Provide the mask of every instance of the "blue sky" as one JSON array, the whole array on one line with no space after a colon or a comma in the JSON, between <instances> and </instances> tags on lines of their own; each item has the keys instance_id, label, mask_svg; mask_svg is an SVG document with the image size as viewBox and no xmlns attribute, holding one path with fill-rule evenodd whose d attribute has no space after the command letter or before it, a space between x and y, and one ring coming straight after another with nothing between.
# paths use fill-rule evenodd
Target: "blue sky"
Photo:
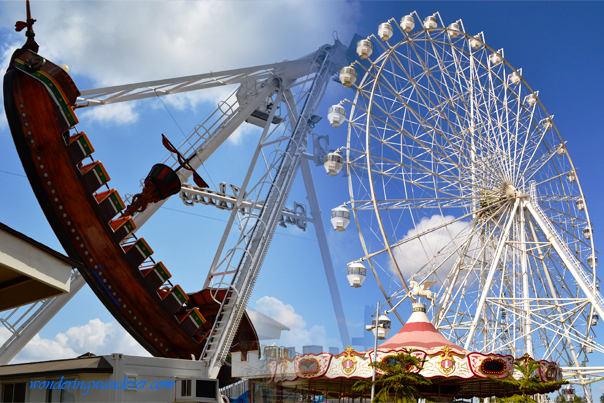
<instances>
[{"instance_id":1,"label":"blue sky","mask_svg":"<svg viewBox=\"0 0 604 403\"><path fill-rule=\"evenodd\" d=\"M462 18L467 33L484 32L485 42L495 49L504 48L506 59L516 68L523 67L523 77L538 94L565 141L578 173L595 228L596 250L602 250L598 225L603 221L601 176L604 147L601 113L604 109L604 79L601 73L604 62L604 2L381 2L299 1L152 2L34 1L32 7L40 53L58 64L68 64L76 84L83 89L209 72L295 59L333 41L333 31L347 45L355 32L364 37L376 32L379 23L416 11L423 17L438 11L446 23ZM157 98L109 109L95 108L78 112L81 124L77 127L88 134L96 150L95 158L103 161L112 179L111 185L121 193L135 193L151 165L167 156L159 141L161 132L177 142L205 117L226 91L214 91L164 99L170 115ZM341 347L314 231L309 227L305 233L296 228L278 229L249 305L273 315L295 330L286 342ZM156 260L162 260L187 292L201 288L228 216L223 212L208 206L187 207L174 198L139 231L154 249ZM88 288L80 292L48 325L21 359L55 358L51 354L124 352L141 353L140 347L126 337ZM332 230L327 218L330 209L349 199L346 178L328 178L321 166L313 169L339 286L351 337L363 335L363 307L382 298L370 277L362 289L350 289L345 277L346 263L360 257L360 245L352 224L342 235ZM33 196L16 153L3 115L0 122L0 221L51 247L62 250ZM213 155L201 172L211 186L223 182L236 184L245 173L258 132L247 126ZM21 1L0 1L0 68L4 69L13 48L23 43L23 35L13 32L14 21L24 18L24 7ZM321 112L324 117L314 131L329 135L331 148L345 144L346 130L331 128L326 121L327 107L353 94L334 83L328 89ZM291 209L294 201L306 203L301 176L296 183L287 204Z\"/></svg>"}]
</instances>

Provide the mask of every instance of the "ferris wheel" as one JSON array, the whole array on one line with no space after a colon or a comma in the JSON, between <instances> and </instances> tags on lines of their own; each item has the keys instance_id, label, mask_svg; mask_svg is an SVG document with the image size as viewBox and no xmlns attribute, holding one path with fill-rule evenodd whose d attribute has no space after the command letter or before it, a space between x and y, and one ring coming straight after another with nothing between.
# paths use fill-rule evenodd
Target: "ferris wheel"
<instances>
[{"instance_id":1,"label":"ferris wheel","mask_svg":"<svg viewBox=\"0 0 604 403\"><path fill-rule=\"evenodd\" d=\"M348 119L348 142L326 158L326 168L332 176L345 164L349 183L350 200L332 211L332 223L342 231L350 214L356 223L364 255L349 265L349 276L361 284L365 270L371 271L388 304L394 306L401 299L410 298L408 284L411 280L427 286L432 283L436 298L431 307L434 325L452 341L474 351L530 356L559 362L575 382L587 384L585 366L590 352L604 353L604 349L593 341L595 327L604 307L596 276L597 256L585 198L574 166L564 141L538 95L522 77L522 69L516 69L505 59L504 50L488 47L483 33L474 36L465 32L461 19L446 26L438 13L423 19L415 12L399 21L391 20L379 26L378 33L358 42L357 52L362 60L340 70L341 83L356 90L356 96L330 108L330 120L335 127Z\"/></svg>"}]
</instances>

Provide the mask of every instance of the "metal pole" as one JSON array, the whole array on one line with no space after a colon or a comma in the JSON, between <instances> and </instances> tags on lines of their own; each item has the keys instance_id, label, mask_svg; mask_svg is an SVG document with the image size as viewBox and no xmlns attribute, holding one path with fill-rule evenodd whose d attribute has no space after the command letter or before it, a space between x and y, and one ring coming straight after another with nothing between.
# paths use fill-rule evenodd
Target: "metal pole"
<instances>
[{"instance_id":1,"label":"metal pole","mask_svg":"<svg viewBox=\"0 0 604 403\"><path fill-rule=\"evenodd\" d=\"M375 326L371 328L376 330L375 331L374 336L375 341L374 348L374 364L372 372L372 376L371 399L371 403L372 403L374 399L375 389L375 385L376 369L375 365L377 364L377 342L378 338L379 318L379 305L380 307L379 300L377 304L376 315L376 319Z\"/></svg>"},{"instance_id":2,"label":"metal pole","mask_svg":"<svg viewBox=\"0 0 604 403\"><path fill-rule=\"evenodd\" d=\"M532 326L529 283L527 246L526 243L526 225L524 209L527 202L523 201L518 211L520 218L520 225L519 232L521 252L521 266L522 278L525 320L524 327L526 351L532 358L534 355L532 337Z\"/></svg>"}]
</instances>

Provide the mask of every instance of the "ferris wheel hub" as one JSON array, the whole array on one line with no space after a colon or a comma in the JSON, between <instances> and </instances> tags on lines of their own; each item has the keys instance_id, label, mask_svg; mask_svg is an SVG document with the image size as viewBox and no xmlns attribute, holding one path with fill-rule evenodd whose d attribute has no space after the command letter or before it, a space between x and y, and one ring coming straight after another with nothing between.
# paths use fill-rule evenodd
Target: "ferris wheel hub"
<instances>
[{"instance_id":1,"label":"ferris wheel hub","mask_svg":"<svg viewBox=\"0 0 604 403\"><path fill-rule=\"evenodd\" d=\"M517 196L517 190L512 184L509 184L505 185L505 193L508 198L516 198Z\"/></svg>"}]
</instances>

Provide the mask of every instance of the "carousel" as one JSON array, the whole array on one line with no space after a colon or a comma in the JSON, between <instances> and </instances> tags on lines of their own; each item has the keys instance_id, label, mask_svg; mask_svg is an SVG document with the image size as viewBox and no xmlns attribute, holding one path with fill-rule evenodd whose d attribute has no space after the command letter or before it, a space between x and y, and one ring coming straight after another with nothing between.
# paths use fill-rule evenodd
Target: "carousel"
<instances>
[{"instance_id":1,"label":"carousel","mask_svg":"<svg viewBox=\"0 0 604 403\"><path fill-rule=\"evenodd\" d=\"M431 385L417 385L423 395L440 402L449 402L460 399L514 396L522 392L506 380L517 380L523 377L514 362L534 361L539 364L530 376L536 376L541 383L540 393L549 393L560 389L560 383L548 384L562 380L562 371L557 363L544 360L534 360L527 355L518 358L494 353L486 354L468 351L447 340L431 323L426 313L426 303L414 302L411 316L400 331L380 344L374 349L359 353L350 347L335 355L327 353L297 355L293 358L272 351L271 356L261 358L250 352L244 358L239 352L233 355L234 375L258 380L264 390L273 388L276 401L290 400L284 397L295 393L305 395L325 396L329 398L369 398L369 394L353 391L353 385L360 380L370 380L374 375L373 362L387 362L402 353L409 353L421 360L420 368L411 369L430 381ZM385 338L391 324L383 314L372 324L377 338ZM377 376L385 374L377 368Z\"/></svg>"}]
</instances>

